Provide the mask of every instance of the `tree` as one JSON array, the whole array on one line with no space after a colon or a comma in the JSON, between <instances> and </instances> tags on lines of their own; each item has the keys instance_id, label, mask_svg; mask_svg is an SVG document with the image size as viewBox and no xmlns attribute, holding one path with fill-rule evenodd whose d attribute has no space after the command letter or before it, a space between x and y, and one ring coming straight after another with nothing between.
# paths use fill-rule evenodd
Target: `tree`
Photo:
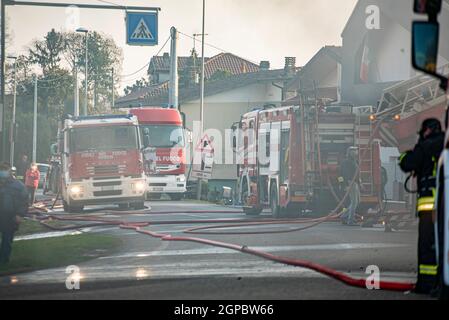
<instances>
[{"instance_id":1,"label":"tree","mask_svg":"<svg viewBox=\"0 0 449 320\"><path fill-rule=\"evenodd\" d=\"M20 159L21 155L27 154L31 159L33 142L33 113L23 113L17 114L17 121L15 159ZM37 124L37 162L46 162L50 154L50 146L54 141L56 136L55 132L57 129L57 122L42 115L38 115Z\"/></svg>"},{"instance_id":2,"label":"tree","mask_svg":"<svg viewBox=\"0 0 449 320\"><path fill-rule=\"evenodd\" d=\"M31 63L38 64L41 68L44 74L51 72L57 68L60 68L60 64L62 55L66 48L66 41L62 33L56 32L53 28L44 38L44 40L39 41L35 41L29 49L29 59Z\"/></svg>"},{"instance_id":3,"label":"tree","mask_svg":"<svg viewBox=\"0 0 449 320\"><path fill-rule=\"evenodd\" d=\"M88 35L88 75L88 86L93 99L88 99L94 102L95 108L91 104L89 107L89 113L98 113L105 112L110 104L112 93L112 70L114 70L114 83L118 83L123 58L121 49L115 43L113 39L97 32L90 32ZM66 33L65 36L67 44L65 54L68 63L71 65L77 64L79 70L85 71L85 39L82 35L71 33ZM85 87L84 80L81 88ZM114 86L114 91L117 89Z\"/></svg>"},{"instance_id":4,"label":"tree","mask_svg":"<svg viewBox=\"0 0 449 320\"><path fill-rule=\"evenodd\" d=\"M229 71L221 70L217 70L208 80L208 81L212 81L221 80L225 79L232 75Z\"/></svg>"},{"instance_id":5,"label":"tree","mask_svg":"<svg viewBox=\"0 0 449 320\"><path fill-rule=\"evenodd\" d=\"M54 142L57 132L57 124L63 114L73 114L73 103L75 79L73 73L74 66L77 65L81 75L85 64L85 38L80 34L72 32L68 33L61 33L51 29L42 40L32 42L26 55L18 57L16 64L17 94L16 131L16 158L25 153L31 156L32 146L32 128L34 96L34 76L38 75L38 138L37 161L45 161L49 155L50 145ZM112 87L111 68L115 69L116 81L121 71L122 53L112 39L95 32L91 32L88 39L89 67L89 83L90 101L95 100L95 111L92 105L88 106L91 114L105 112L111 101ZM8 66L8 83L12 84L12 67ZM80 88L80 97L82 102L84 82ZM11 120L11 112L7 112L7 117Z\"/></svg>"},{"instance_id":6,"label":"tree","mask_svg":"<svg viewBox=\"0 0 449 320\"><path fill-rule=\"evenodd\" d=\"M128 95L141 89L146 88L150 85L149 81L144 77L143 77L140 79L136 80L136 81L133 85L125 87L124 91L125 95Z\"/></svg>"}]
</instances>

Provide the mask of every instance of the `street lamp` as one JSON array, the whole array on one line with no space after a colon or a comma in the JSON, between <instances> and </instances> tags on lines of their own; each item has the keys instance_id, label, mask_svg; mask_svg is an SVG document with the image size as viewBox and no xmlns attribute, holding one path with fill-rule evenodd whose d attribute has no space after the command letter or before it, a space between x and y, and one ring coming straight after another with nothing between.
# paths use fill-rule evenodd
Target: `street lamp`
<instances>
[{"instance_id":1,"label":"street lamp","mask_svg":"<svg viewBox=\"0 0 449 320\"><path fill-rule=\"evenodd\" d=\"M16 65L17 57L13 56L8 56L7 58L12 60L14 61L13 66L13 105L12 122L11 139L10 158L10 162L11 166L14 166L15 141L16 121L16 100L17 92L16 69Z\"/></svg>"},{"instance_id":2,"label":"street lamp","mask_svg":"<svg viewBox=\"0 0 449 320\"><path fill-rule=\"evenodd\" d=\"M88 63L88 30L84 28L80 28L76 29L76 32L85 33L85 101L83 111L83 115L87 115L88 111Z\"/></svg>"}]
</instances>

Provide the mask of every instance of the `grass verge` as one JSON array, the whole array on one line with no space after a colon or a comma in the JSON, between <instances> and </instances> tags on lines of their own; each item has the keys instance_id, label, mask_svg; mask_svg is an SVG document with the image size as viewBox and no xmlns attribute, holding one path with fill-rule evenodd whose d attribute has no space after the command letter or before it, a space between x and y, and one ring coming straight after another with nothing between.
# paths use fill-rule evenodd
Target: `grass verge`
<instances>
[{"instance_id":1,"label":"grass verge","mask_svg":"<svg viewBox=\"0 0 449 320\"><path fill-rule=\"evenodd\" d=\"M21 236L29 235L38 233L42 233L55 231L48 228L37 221L28 219L25 219L21 222L19 230L17 231L15 235L16 237ZM49 220L51 221L46 221L46 223L54 227L64 227L69 225L67 222L55 220Z\"/></svg>"},{"instance_id":2,"label":"grass verge","mask_svg":"<svg viewBox=\"0 0 449 320\"><path fill-rule=\"evenodd\" d=\"M60 237L21 241L15 241L13 245L13 250L9 264L4 266L0 266L0 276L16 273L32 271L42 269L67 266L79 263L112 253L122 244L119 238L109 235L84 233L86 234L71 235Z\"/></svg>"}]
</instances>

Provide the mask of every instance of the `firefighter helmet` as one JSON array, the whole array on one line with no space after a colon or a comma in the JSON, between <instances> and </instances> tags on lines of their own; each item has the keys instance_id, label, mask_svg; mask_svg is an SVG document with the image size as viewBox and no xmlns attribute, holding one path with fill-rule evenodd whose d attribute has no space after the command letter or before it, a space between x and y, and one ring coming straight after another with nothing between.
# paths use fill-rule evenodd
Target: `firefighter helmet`
<instances>
[{"instance_id":1,"label":"firefighter helmet","mask_svg":"<svg viewBox=\"0 0 449 320\"><path fill-rule=\"evenodd\" d=\"M420 130L419 134L421 138L424 138L424 136L423 136L426 130L429 129L434 133L439 133L442 131L442 127L440 122L439 120L434 118L430 118L430 119L425 120L422 124L421 130Z\"/></svg>"}]
</instances>

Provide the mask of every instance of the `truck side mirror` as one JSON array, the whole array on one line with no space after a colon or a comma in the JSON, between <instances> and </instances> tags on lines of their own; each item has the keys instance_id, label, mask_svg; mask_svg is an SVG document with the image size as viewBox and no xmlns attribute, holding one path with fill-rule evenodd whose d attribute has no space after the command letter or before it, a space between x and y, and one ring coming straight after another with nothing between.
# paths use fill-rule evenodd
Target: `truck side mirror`
<instances>
[{"instance_id":1,"label":"truck side mirror","mask_svg":"<svg viewBox=\"0 0 449 320\"><path fill-rule=\"evenodd\" d=\"M143 143L145 148L149 147L150 145L150 138L148 134L144 134L143 139Z\"/></svg>"},{"instance_id":2,"label":"truck side mirror","mask_svg":"<svg viewBox=\"0 0 449 320\"><path fill-rule=\"evenodd\" d=\"M447 90L448 80L445 76L437 72L439 33L439 24L435 22L414 21L412 28L412 64L414 68L425 73L440 79L441 83L441 88L445 91Z\"/></svg>"},{"instance_id":3,"label":"truck side mirror","mask_svg":"<svg viewBox=\"0 0 449 320\"><path fill-rule=\"evenodd\" d=\"M183 128L186 128L186 114L184 112L180 112L181 117L182 121L182 124Z\"/></svg>"},{"instance_id":4,"label":"truck side mirror","mask_svg":"<svg viewBox=\"0 0 449 320\"><path fill-rule=\"evenodd\" d=\"M414 12L418 14L431 14L436 15L440 13L442 5L442 1L440 0L414 0Z\"/></svg>"},{"instance_id":5,"label":"truck side mirror","mask_svg":"<svg viewBox=\"0 0 449 320\"><path fill-rule=\"evenodd\" d=\"M414 68L427 74L434 76L441 77L437 73L438 44L439 42L439 24L437 23L420 21L414 21L412 29L412 63Z\"/></svg>"}]
</instances>

